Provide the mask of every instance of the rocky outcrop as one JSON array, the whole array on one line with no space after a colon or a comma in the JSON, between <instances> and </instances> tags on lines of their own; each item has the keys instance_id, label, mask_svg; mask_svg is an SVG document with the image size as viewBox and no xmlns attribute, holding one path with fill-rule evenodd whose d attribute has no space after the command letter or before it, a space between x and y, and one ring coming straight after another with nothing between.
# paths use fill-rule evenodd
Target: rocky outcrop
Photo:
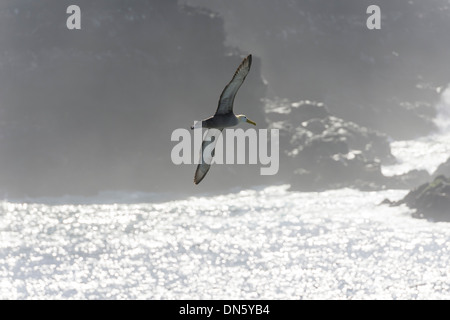
<instances>
[{"instance_id":1,"label":"rocky outcrop","mask_svg":"<svg viewBox=\"0 0 450 320\"><path fill-rule=\"evenodd\" d=\"M384 202L393 206L397 206L405 203L407 206L416 210L414 214L415 217L426 218L435 221L450 221L450 179L442 175L440 175L433 180L432 182L423 184L409 192L402 200L395 202L391 202L387 200Z\"/></svg>"},{"instance_id":2,"label":"rocky outcrop","mask_svg":"<svg viewBox=\"0 0 450 320\"><path fill-rule=\"evenodd\" d=\"M296 190L315 191L331 188L353 187L365 190L377 190L387 188L395 188L404 189L414 187L430 178L426 171L419 171L415 170L399 176L385 177L381 171L381 165L393 163L395 159L391 153L388 139L386 135L332 115L329 109L322 103L307 101L302 101L291 103L286 99L278 100L272 101L266 100L266 112L270 128L280 129L281 175L291 183L291 188Z\"/></svg>"},{"instance_id":3,"label":"rocky outcrop","mask_svg":"<svg viewBox=\"0 0 450 320\"><path fill-rule=\"evenodd\" d=\"M309 191L350 185L362 181L374 181L382 177L380 167L381 161L391 161L392 157L387 139L384 135L333 116L324 104L310 101L303 101L292 103L286 100L278 100L276 101L267 101L266 111L270 124L269 128L275 128L280 130L280 147L282 168L284 176L290 180L292 189Z\"/></svg>"}]
</instances>

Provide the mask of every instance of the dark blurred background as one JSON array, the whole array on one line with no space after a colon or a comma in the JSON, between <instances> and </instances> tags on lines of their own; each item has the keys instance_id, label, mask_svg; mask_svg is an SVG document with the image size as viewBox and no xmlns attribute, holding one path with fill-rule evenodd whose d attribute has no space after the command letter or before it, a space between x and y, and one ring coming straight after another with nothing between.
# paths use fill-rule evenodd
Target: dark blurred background
<instances>
[{"instance_id":1,"label":"dark blurred background","mask_svg":"<svg viewBox=\"0 0 450 320\"><path fill-rule=\"evenodd\" d=\"M319 189L329 186L325 178L309 180L319 172L339 170L329 160L342 155L355 176L350 178L334 177L332 186L343 186L362 179L384 186L389 185L379 171L380 163L392 161L388 142L392 139L413 139L436 130L433 120L440 91L447 86L450 76L448 58L450 46L450 2L442 0L419 1L393 0L376 1L346 0L271 1L267 0L228 1L210 0L157 1L141 0L2 0L0 4L0 193L4 196L55 196L67 194L94 194L103 190L112 190L191 193L291 181L293 174ZM214 166L199 187L192 183L195 165L174 166L170 160L170 152L175 143L169 140L175 128L189 128L193 122L214 114L220 93L245 55L253 53L254 65L236 99L235 110L257 122L259 128L290 127L282 132L280 174L275 176L259 176L259 166ZM382 15L381 30L368 30L366 8L373 4L380 6ZM81 30L68 30L66 9L71 3L81 7ZM269 105L285 105L285 113L272 110ZM351 150L361 150L360 156L353 158L347 156Z\"/></svg>"}]
</instances>

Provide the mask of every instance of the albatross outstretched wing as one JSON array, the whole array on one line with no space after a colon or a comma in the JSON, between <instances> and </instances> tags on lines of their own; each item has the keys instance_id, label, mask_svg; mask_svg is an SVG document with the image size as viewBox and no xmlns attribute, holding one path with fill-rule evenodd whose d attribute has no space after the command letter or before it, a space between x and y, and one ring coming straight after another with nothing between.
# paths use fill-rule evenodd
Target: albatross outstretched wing
<instances>
[{"instance_id":1,"label":"albatross outstretched wing","mask_svg":"<svg viewBox=\"0 0 450 320\"><path fill-rule=\"evenodd\" d=\"M229 113L233 111L233 105L236 94L246 77L250 70L251 65L252 61L252 55L248 55L242 62L236 71L231 81L227 85L224 89L220 97L218 107L216 111L215 115L221 115Z\"/></svg>"},{"instance_id":2,"label":"albatross outstretched wing","mask_svg":"<svg viewBox=\"0 0 450 320\"><path fill-rule=\"evenodd\" d=\"M223 129L208 129L205 137L202 143L201 153L200 157L201 161L198 165L194 177L194 183L199 184L203 179L209 170L211 165L212 160L214 156L215 151L215 147L217 143L219 137ZM206 148L206 153L205 151Z\"/></svg>"}]
</instances>

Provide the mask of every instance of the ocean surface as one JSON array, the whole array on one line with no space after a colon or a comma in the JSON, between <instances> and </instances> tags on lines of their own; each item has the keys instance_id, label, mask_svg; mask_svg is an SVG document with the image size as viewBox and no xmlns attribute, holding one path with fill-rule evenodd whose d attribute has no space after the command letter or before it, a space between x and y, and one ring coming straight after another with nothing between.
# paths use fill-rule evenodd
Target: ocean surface
<instances>
[{"instance_id":1,"label":"ocean surface","mask_svg":"<svg viewBox=\"0 0 450 320\"><path fill-rule=\"evenodd\" d=\"M344 189L315 193L290 192L287 185L256 188L222 195L162 201L157 195L135 194L104 194L98 197L78 199L69 197L48 201L1 201L0 206L0 299L450 299L450 224L412 218L410 209L404 206L393 208L379 203L386 198L397 200L404 196L408 190L389 190L378 192L366 192ZM399 163L382 169L387 174L401 173L413 168L423 168L431 172L450 155L449 137L441 132L413 141L394 141L391 148Z\"/></svg>"},{"instance_id":2,"label":"ocean surface","mask_svg":"<svg viewBox=\"0 0 450 320\"><path fill-rule=\"evenodd\" d=\"M212 197L200 197L155 204L105 204L51 205L2 202L0 209L0 299L326 299L450 299L450 282L448 273L450 262L450 224L411 218L407 207L392 208L378 204L385 198L400 199L407 191L363 192L345 189L315 193L288 192L286 186L276 186Z\"/></svg>"}]
</instances>

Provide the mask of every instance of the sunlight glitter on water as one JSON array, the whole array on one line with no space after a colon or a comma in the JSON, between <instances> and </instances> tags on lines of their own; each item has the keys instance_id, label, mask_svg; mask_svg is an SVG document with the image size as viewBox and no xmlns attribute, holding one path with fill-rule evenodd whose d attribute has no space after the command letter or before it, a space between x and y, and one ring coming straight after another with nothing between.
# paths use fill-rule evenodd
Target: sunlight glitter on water
<instances>
[{"instance_id":1,"label":"sunlight glitter on water","mask_svg":"<svg viewBox=\"0 0 450 320\"><path fill-rule=\"evenodd\" d=\"M349 189L312 193L287 192L285 185L213 197L199 197L157 204L67 205L23 204L3 203L0 207L0 298L76 298L205 299L285 299L420 298L450 298L447 271L450 261L449 249L450 230L447 223L435 223L410 218L410 210L404 207L393 208L378 205L386 196L394 200L403 197L406 191L361 192Z\"/></svg>"}]
</instances>

